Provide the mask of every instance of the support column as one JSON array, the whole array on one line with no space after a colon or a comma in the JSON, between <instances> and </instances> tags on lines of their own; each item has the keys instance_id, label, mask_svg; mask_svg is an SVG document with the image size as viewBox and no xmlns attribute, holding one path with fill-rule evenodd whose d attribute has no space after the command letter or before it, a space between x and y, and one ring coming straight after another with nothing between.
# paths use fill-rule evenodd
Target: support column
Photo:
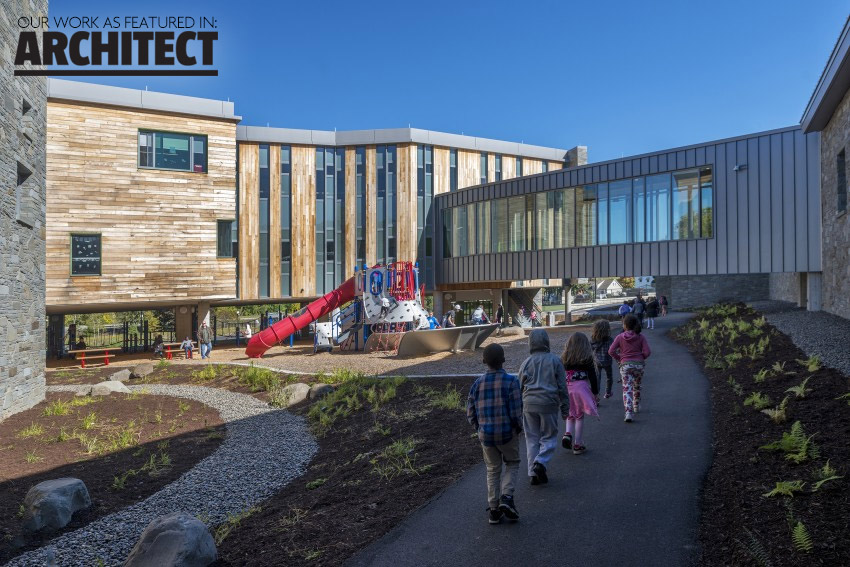
<instances>
[{"instance_id":1,"label":"support column","mask_svg":"<svg viewBox=\"0 0 850 567\"><path fill-rule=\"evenodd\" d=\"M433 295L433 310L438 322L442 321L442 317L444 313L443 306L443 291L435 291Z\"/></svg>"},{"instance_id":2,"label":"support column","mask_svg":"<svg viewBox=\"0 0 850 567\"><path fill-rule=\"evenodd\" d=\"M822 272L809 272L806 279L807 299L807 311L822 311Z\"/></svg>"},{"instance_id":3,"label":"support column","mask_svg":"<svg viewBox=\"0 0 850 567\"><path fill-rule=\"evenodd\" d=\"M175 327L176 335L175 340L180 341L184 340L186 336L193 336L192 321L192 315L193 305L184 305L175 308Z\"/></svg>"},{"instance_id":4,"label":"support column","mask_svg":"<svg viewBox=\"0 0 850 567\"><path fill-rule=\"evenodd\" d=\"M572 318L571 313L572 305L571 284L569 280L565 280L563 285L564 291L565 301L565 325L572 324Z\"/></svg>"},{"instance_id":5,"label":"support column","mask_svg":"<svg viewBox=\"0 0 850 567\"><path fill-rule=\"evenodd\" d=\"M199 327L204 321L210 327L210 306L209 302L199 302L197 306L198 322Z\"/></svg>"}]
</instances>

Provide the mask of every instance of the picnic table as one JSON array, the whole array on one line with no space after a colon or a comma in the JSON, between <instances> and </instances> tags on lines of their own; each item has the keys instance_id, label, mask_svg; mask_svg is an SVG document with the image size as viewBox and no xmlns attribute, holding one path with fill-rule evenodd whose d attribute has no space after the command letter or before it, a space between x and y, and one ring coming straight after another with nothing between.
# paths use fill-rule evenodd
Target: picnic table
<instances>
[{"instance_id":1,"label":"picnic table","mask_svg":"<svg viewBox=\"0 0 850 567\"><path fill-rule=\"evenodd\" d=\"M119 351L121 347L107 347L105 348L92 348L72 350L66 351L70 354L74 354L76 359L80 360L81 368L86 368L86 360L102 359L105 366L109 366L109 359L116 355L109 352ZM99 355L89 355L89 353L104 353Z\"/></svg>"},{"instance_id":2,"label":"picnic table","mask_svg":"<svg viewBox=\"0 0 850 567\"><path fill-rule=\"evenodd\" d=\"M182 345L182 341L180 342L163 343L163 347L165 351L165 358L169 360L173 359L173 355L183 351L183 349L179 347ZM192 344L193 346L192 351L198 351L197 343L193 341ZM177 351L173 353L171 350L172 346Z\"/></svg>"}]
</instances>

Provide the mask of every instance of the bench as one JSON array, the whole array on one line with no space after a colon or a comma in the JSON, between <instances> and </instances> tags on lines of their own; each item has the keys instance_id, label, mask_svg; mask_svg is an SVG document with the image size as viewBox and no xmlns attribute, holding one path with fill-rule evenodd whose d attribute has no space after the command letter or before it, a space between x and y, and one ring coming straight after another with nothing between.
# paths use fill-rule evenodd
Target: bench
<instances>
[{"instance_id":1,"label":"bench","mask_svg":"<svg viewBox=\"0 0 850 567\"><path fill-rule=\"evenodd\" d=\"M121 349L116 347L114 348L97 348L73 350L66 351L70 354L74 354L77 359L80 360L81 368L86 368L86 361L89 360L102 359L105 366L109 366L109 359L114 357L116 354L110 354L110 351L117 351ZM100 352L104 354L96 355L92 355L88 353L97 353Z\"/></svg>"},{"instance_id":2,"label":"bench","mask_svg":"<svg viewBox=\"0 0 850 567\"><path fill-rule=\"evenodd\" d=\"M166 360L171 360L174 354L178 354L184 350L180 346L182 342L163 343L164 352ZM192 351L197 352L198 350L197 343L193 341L193 346ZM171 348L175 348L175 352L172 352Z\"/></svg>"}]
</instances>

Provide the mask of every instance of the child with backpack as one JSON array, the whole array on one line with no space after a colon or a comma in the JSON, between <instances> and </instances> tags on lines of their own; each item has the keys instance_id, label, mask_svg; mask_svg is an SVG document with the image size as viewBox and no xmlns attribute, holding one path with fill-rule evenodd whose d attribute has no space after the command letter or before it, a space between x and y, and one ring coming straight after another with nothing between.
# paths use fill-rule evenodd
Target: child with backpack
<instances>
[{"instance_id":1,"label":"child with backpack","mask_svg":"<svg viewBox=\"0 0 850 567\"><path fill-rule=\"evenodd\" d=\"M639 410L641 398L640 387L644 372L645 360L652 354L647 340L641 333L641 328L637 316L628 313L623 320L623 327L624 331L615 338L608 351L612 358L618 362L622 379L623 399L625 413L624 422L631 423Z\"/></svg>"},{"instance_id":2,"label":"child with backpack","mask_svg":"<svg viewBox=\"0 0 850 567\"><path fill-rule=\"evenodd\" d=\"M503 516L514 521L520 519L513 498L515 481L519 468L519 436L522 432L522 399L518 377L506 373L503 368L505 358L503 348L498 344L490 344L483 350L483 361L489 370L472 384L467 401L467 420L475 427L480 441L487 470L488 512L490 524L498 524Z\"/></svg>"},{"instance_id":3,"label":"child with backpack","mask_svg":"<svg viewBox=\"0 0 850 567\"><path fill-rule=\"evenodd\" d=\"M592 328L591 339L591 346L599 371L598 373L601 387L602 372L604 371L606 376L606 390L604 398L607 399L612 397L613 376L612 366L614 361L608 351L613 341L610 334L610 323L606 320L600 319L595 322Z\"/></svg>"},{"instance_id":4,"label":"child with backpack","mask_svg":"<svg viewBox=\"0 0 850 567\"><path fill-rule=\"evenodd\" d=\"M582 442L583 420L585 415L598 416L596 397L599 391L599 387L594 356L590 341L584 333L574 333L567 342L561 360L565 368L567 387L569 395L569 414L566 420L566 431L562 441L562 446L566 449L572 448L574 456L585 452L586 448Z\"/></svg>"}]
</instances>

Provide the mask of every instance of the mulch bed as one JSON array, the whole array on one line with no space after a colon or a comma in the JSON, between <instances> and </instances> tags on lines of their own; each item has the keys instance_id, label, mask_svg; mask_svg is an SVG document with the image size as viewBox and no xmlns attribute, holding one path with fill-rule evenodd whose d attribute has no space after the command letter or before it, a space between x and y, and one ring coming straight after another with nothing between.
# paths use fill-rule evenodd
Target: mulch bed
<instances>
[{"instance_id":1,"label":"mulch bed","mask_svg":"<svg viewBox=\"0 0 850 567\"><path fill-rule=\"evenodd\" d=\"M108 397L75 397L73 393L48 393L45 401L30 409L12 416L0 423L0 564L61 534L79 528L101 517L124 508L149 496L176 479L219 446L225 435L225 429L218 412L198 402L166 396L113 394ZM92 508L75 514L70 524L60 531L24 539L20 532L20 507L28 490L39 482L63 477L80 478L86 485L92 500ZM123 477L123 487L115 478ZM59 415L45 415L49 411Z\"/></svg>"},{"instance_id":2,"label":"mulch bed","mask_svg":"<svg viewBox=\"0 0 850 567\"><path fill-rule=\"evenodd\" d=\"M714 459L705 481L699 537L702 550L700 565L789 565L850 565L850 442L850 407L847 399L836 399L850 392L849 379L834 369L824 368L811 372L801 361L808 358L788 337L768 324L763 324L764 334L758 338L748 335L752 330L730 337L723 321L727 318L752 324L761 315L742 305L715 308L699 314L686 325L670 332L675 339L685 344L704 366L711 385L714 431ZM783 452L760 450L762 446L780 440L797 420L802 425L805 433L817 447L819 455L812 454L799 465L788 459ZM756 391L771 399L770 408L776 408L788 396L785 423L776 423L767 415L744 402ZM765 496L779 481L805 481L803 489L792 496ZM736 349L753 348L765 335L770 339L763 356L744 354L741 359L725 358ZM811 538L812 549L807 552L795 546L791 531L801 523ZM827 461L841 478L824 483L817 492L813 490ZM786 391L808 377L808 394L802 399ZM706 336L713 327L718 336L716 344ZM756 374L764 369L769 369L766 377L757 381ZM708 322L707 328L700 329L700 319ZM770 370L777 363L785 368Z\"/></svg>"},{"instance_id":3,"label":"mulch bed","mask_svg":"<svg viewBox=\"0 0 850 567\"><path fill-rule=\"evenodd\" d=\"M345 559L385 534L405 517L455 481L469 468L481 460L480 447L462 409L442 409L430 405L434 395L445 392L447 387L457 390L459 404L464 405L471 379L411 379L398 386L397 395L376 408L369 403L339 421L323 436L319 437L320 449L308 472L261 505L260 510L236 523L230 533L219 546L219 566L252 565L341 565ZM392 478L381 477L378 470L389 463L382 452L393 442L415 439L409 455L411 467ZM298 412L308 414L310 405L295 407ZM324 399L315 404L327 404Z\"/></svg>"}]
</instances>

